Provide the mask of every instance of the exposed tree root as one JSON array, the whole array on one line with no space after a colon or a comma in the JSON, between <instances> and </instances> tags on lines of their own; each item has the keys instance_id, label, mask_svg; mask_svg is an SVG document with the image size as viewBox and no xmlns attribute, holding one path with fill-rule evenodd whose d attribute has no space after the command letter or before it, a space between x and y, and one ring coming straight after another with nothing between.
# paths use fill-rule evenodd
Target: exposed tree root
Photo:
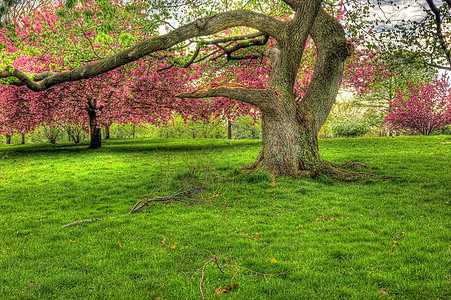
<instances>
[{"instance_id":1,"label":"exposed tree root","mask_svg":"<svg viewBox=\"0 0 451 300\"><path fill-rule=\"evenodd\" d=\"M261 150L257 157L256 161L253 162L253 163L243 166L241 169L245 171L257 171L262 167L263 157L263 150Z\"/></svg>"},{"instance_id":2,"label":"exposed tree root","mask_svg":"<svg viewBox=\"0 0 451 300\"><path fill-rule=\"evenodd\" d=\"M243 166L242 170L249 173L260 171L265 171L276 177L285 176L290 176L294 178L305 177L316 177L322 175L326 175L333 179L343 181L349 182L367 179L389 180L386 177L368 173L351 171L345 169L358 170L369 168L362 163L350 161L345 163L334 163L323 161L317 165L317 167L310 170L294 170L288 174L273 174L265 163L262 152L261 151L257 158L253 163Z\"/></svg>"},{"instance_id":3,"label":"exposed tree root","mask_svg":"<svg viewBox=\"0 0 451 300\"><path fill-rule=\"evenodd\" d=\"M339 168L351 169L352 170L368 169L368 168L365 164L357 162L349 161L345 163L329 163L333 166Z\"/></svg>"}]
</instances>

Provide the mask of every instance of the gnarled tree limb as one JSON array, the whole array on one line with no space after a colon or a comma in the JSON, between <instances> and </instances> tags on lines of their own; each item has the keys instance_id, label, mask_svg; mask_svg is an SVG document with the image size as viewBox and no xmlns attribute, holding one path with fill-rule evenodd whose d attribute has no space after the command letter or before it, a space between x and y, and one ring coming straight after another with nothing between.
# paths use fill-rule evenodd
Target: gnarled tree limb
<instances>
[{"instance_id":1,"label":"gnarled tree limb","mask_svg":"<svg viewBox=\"0 0 451 300\"><path fill-rule=\"evenodd\" d=\"M248 103L256 106L262 110L266 108L266 104L268 100L277 101L277 97L276 93L269 89L264 89L252 88L239 84L232 83L224 84L220 84L210 83L204 87L192 92L188 92L177 95L177 97L182 98L195 98L218 97L226 97Z\"/></svg>"},{"instance_id":2,"label":"gnarled tree limb","mask_svg":"<svg viewBox=\"0 0 451 300\"><path fill-rule=\"evenodd\" d=\"M240 26L245 26L256 29L265 34L272 36L277 40L282 39L284 23L270 16L246 10L234 10L198 19L190 23L180 27L166 34L148 39L129 48L119 52L114 55L91 64L76 68L69 71L58 73L46 73L38 74L38 77L43 80L39 82L34 81L24 73L12 67L8 67L0 72L0 78L4 78L13 76L20 80L29 88L34 91L41 91L57 84L91 78L107 72L126 64L139 59L157 51L167 49L171 47L194 37L207 36L229 28ZM15 71L10 72L11 68Z\"/></svg>"}]
</instances>

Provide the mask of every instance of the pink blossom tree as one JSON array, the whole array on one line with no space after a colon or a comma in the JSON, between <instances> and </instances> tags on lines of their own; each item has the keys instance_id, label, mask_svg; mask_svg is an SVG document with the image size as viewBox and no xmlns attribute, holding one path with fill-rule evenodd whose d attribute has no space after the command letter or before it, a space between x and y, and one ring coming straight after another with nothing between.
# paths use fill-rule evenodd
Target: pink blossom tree
<instances>
[{"instance_id":1,"label":"pink blossom tree","mask_svg":"<svg viewBox=\"0 0 451 300\"><path fill-rule=\"evenodd\" d=\"M425 135L429 135L439 129L451 124L451 90L448 76L443 76L431 82L423 83L409 84L406 91L397 90L396 96L390 103L388 114L384 119L392 129L410 130Z\"/></svg>"}]
</instances>

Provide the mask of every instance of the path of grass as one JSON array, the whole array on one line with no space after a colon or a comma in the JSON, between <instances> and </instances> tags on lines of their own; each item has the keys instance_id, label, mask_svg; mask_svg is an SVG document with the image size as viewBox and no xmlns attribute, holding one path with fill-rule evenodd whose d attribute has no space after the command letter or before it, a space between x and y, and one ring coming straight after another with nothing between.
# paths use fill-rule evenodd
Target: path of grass
<instances>
[{"instance_id":1,"label":"path of grass","mask_svg":"<svg viewBox=\"0 0 451 300\"><path fill-rule=\"evenodd\" d=\"M259 141L195 140L186 141L153 139L107 141L102 149L87 151L87 144L33 145L0 147L0 156L9 155L0 162L0 298L13 299L106 299L201 299L199 285L203 274L194 272L216 254L220 266L228 263L264 273L279 273L293 267L289 272L276 276L261 276L233 267L225 268L223 273L212 263L206 266L202 285L205 297L248 299L314 299L339 298L448 299L450 295L450 258L451 138L447 136L320 140L321 155L333 162L358 161L367 164L373 173L390 177L389 181L336 182L326 177L296 180L282 178L273 183L265 174L241 175L240 166L252 162L259 152ZM62 229L62 225L78 220L119 216L129 211L136 202L145 197L157 186L155 197L176 191L183 184L191 166L197 165L201 181L207 176L210 183L202 197L208 204L191 207L180 204L154 203L142 213ZM238 283L227 293L222 293L224 287Z\"/></svg>"}]
</instances>

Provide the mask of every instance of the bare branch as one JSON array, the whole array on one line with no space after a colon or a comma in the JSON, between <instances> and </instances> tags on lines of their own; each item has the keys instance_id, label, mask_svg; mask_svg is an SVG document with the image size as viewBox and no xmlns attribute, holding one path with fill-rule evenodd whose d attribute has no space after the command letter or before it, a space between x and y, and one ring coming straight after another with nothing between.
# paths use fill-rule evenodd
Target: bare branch
<instances>
[{"instance_id":1,"label":"bare branch","mask_svg":"<svg viewBox=\"0 0 451 300\"><path fill-rule=\"evenodd\" d=\"M225 273L225 268L229 268L242 269L248 271L253 274L263 276L267 280L266 276L276 276L280 275L285 274L291 270L300 266L296 265L282 272L278 273L261 273L245 267L236 265L231 265L227 264L220 266L218 258L222 258L228 260L230 260L227 257L214 255L206 261L203 265L195 270L193 276L189 277L183 272L186 277L192 280L196 274L201 270L201 277L199 283L199 288L201 295L202 299L206 299L204 295L202 285L205 279L205 269L209 264L214 263L219 270L223 273ZM193 270L192 267L198 265L207 259L196 263L187 268L181 268L184 269L189 269ZM233 287L229 286L224 289L226 291ZM232 286L238 287L236 283ZM309 268L304 266L302 267Z\"/></svg>"},{"instance_id":2,"label":"bare branch","mask_svg":"<svg viewBox=\"0 0 451 300\"><path fill-rule=\"evenodd\" d=\"M142 208L151 202L163 201L164 202L173 200L183 202L190 205L192 205L185 200L190 200L195 202L199 202L197 200L181 197L180 196L182 195L199 193L200 192L205 188L202 187L195 187L188 190L176 193L170 196L162 197L158 197L150 199L148 199L144 201L138 201L132 209L128 214L130 214L134 213Z\"/></svg>"},{"instance_id":3,"label":"bare branch","mask_svg":"<svg viewBox=\"0 0 451 300\"><path fill-rule=\"evenodd\" d=\"M426 65L439 69L447 70L451 71L451 67L448 67L444 66L431 63L425 62Z\"/></svg>"},{"instance_id":4,"label":"bare branch","mask_svg":"<svg viewBox=\"0 0 451 300\"><path fill-rule=\"evenodd\" d=\"M165 202L176 201L184 203L188 205L193 205L189 202L200 202L200 200L192 199L190 198L180 197L189 194L195 194L201 192L205 187L195 187L184 191L178 192L170 196L162 197L157 197L150 199L142 200L138 201L130 211L126 214L118 217L113 217L109 219L114 219L135 213L151 202L158 202L156 201ZM65 225L62 227L64 228L84 223L99 221L103 219L97 218L96 219L76 221ZM189 181L191 179L188 179L188 183ZM187 184L185 182L185 187Z\"/></svg>"},{"instance_id":5,"label":"bare branch","mask_svg":"<svg viewBox=\"0 0 451 300\"><path fill-rule=\"evenodd\" d=\"M79 224L93 222L102 220L98 218L95 219L85 220L78 221L64 225L62 228L64 228L77 225Z\"/></svg>"}]
</instances>

